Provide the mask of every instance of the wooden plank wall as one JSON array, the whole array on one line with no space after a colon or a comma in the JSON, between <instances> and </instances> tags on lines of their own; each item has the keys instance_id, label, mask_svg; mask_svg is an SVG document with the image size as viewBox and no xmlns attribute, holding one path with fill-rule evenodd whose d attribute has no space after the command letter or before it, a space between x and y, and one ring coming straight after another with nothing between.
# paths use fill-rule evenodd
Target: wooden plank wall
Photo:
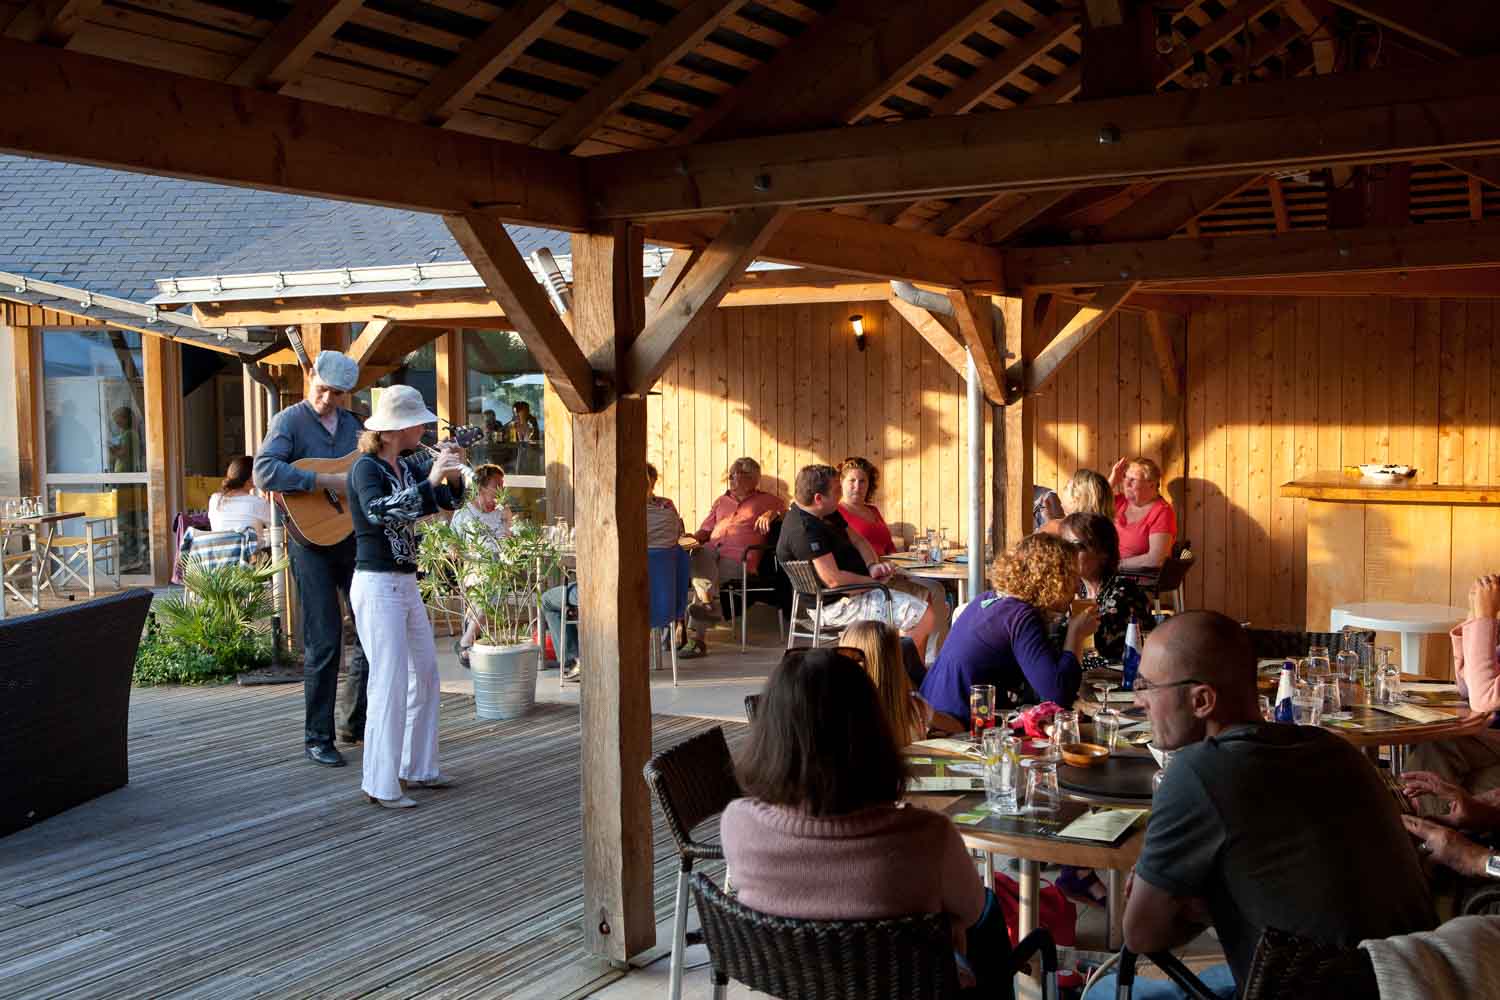
<instances>
[{"instance_id":1,"label":"wooden plank wall","mask_svg":"<svg viewBox=\"0 0 1500 1000\"><path fill-rule=\"evenodd\" d=\"M798 468L816 462L835 464L856 453L867 457L882 470L877 504L894 529L908 537L929 527L947 528L952 539L967 540L966 426L964 381L887 304L879 301L718 309L713 321L677 354L648 401L648 457L662 473L657 493L674 500L691 531L723 491L729 462L742 455L754 456L763 466L763 487L789 499ZM554 445L554 430L566 411L548 406L548 487L556 511L572 518L567 470L560 464L570 448L565 437ZM856 351L847 317L862 314L868 349ZM986 413L986 482L994 458Z\"/></svg>"},{"instance_id":2,"label":"wooden plank wall","mask_svg":"<svg viewBox=\"0 0 1500 1000\"><path fill-rule=\"evenodd\" d=\"M1185 337L1186 399L1180 430L1174 430L1176 402L1164 391L1138 318L1122 314L1060 372L1057 382L1038 402L1035 481L1057 486L1080 465L1106 471L1117 455L1134 451L1162 461L1182 535L1191 539L1198 562L1185 583L1188 603L1269 625L1303 625L1306 603L1307 501L1279 499L1279 484L1309 473L1372 461L1414 464L1425 482L1484 484L1500 479L1500 371L1496 307L1491 301L1245 297L1195 300ZM1434 573L1472 575L1500 557L1497 533L1486 531L1376 553L1391 580ZM1475 510L1464 520L1485 520L1491 512Z\"/></svg>"}]
</instances>

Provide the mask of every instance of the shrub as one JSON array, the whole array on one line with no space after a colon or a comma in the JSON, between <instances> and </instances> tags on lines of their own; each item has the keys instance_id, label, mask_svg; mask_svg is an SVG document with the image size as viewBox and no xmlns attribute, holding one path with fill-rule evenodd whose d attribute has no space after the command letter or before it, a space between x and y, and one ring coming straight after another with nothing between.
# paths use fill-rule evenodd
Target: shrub
<instances>
[{"instance_id":1,"label":"shrub","mask_svg":"<svg viewBox=\"0 0 1500 1000\"><path fill-rule=\"evenodd\" d=\"M271 662L271 648L267 622L275 607L266 581L285 564L257 570L243 565L209 567L189 558L183 565L185 592L158 600L152 610L136 656L133 680L139 685L211 683Z\"/></svg>"}]
</instances>

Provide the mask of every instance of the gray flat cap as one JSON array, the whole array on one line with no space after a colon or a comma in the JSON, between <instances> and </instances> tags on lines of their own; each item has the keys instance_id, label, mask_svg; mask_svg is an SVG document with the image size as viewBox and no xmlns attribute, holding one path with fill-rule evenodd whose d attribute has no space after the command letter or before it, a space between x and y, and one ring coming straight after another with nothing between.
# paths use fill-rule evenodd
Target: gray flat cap
<instances>
[{"instance_id":1,"label":"gray flat cap","mask_svg":"<svg viewBox=\"0 0 1500 1000\"><path fill-rule=\"evenodd\" d=\"M359 365L355 360L342 352L329 350L320 352L314 361L314 375L324 383L334 389L347 392L352 390L357 385L359 376Z\"/></svg>"}]
</instances>

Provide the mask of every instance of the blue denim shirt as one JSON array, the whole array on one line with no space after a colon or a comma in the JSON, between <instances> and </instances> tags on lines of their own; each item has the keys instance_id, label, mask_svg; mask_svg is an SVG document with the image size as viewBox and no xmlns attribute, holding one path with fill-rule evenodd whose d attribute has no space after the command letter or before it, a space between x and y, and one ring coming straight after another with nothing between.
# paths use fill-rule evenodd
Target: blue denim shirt
<instances>
[{"instance_id":1,"label":"blue denim shirt","mask_svg":"<svg viewBox=\"0 0 1500 1000\"><path fill-rule=\"evenodd\" d=\"M340 458L356 450L363 423L351 412L339 408L335 435L328 432L309 403L304 400L282 411L273 419L253 465L253 480L256 488L281 492L310 492L316 487L316 475L310 471L293 468L290 463L305 458Z\"/></svg>"}]
</instances>

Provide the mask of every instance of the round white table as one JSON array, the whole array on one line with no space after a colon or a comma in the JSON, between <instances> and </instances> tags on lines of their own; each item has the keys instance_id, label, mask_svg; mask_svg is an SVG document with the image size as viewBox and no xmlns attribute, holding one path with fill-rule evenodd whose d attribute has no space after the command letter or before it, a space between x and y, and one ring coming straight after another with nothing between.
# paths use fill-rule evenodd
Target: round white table
<instances>
[{"instance_id":1,"label":"round white table","mask_svg":"<svg viewBox=\"0 0 1500 1000\"><path fill-rule=\"evenodd\" d=\"M1422 673L1422 656L1423 636L1433 634L1445 634L1468 617L1467 609L1438 604L1390 602L1367 602L1335 606L1331 612L1330 631L1339 632L1346 626L1383 631L1393 631L1401 634L1401 668L1404 673Z\"/></svg>"}]
</instances>

